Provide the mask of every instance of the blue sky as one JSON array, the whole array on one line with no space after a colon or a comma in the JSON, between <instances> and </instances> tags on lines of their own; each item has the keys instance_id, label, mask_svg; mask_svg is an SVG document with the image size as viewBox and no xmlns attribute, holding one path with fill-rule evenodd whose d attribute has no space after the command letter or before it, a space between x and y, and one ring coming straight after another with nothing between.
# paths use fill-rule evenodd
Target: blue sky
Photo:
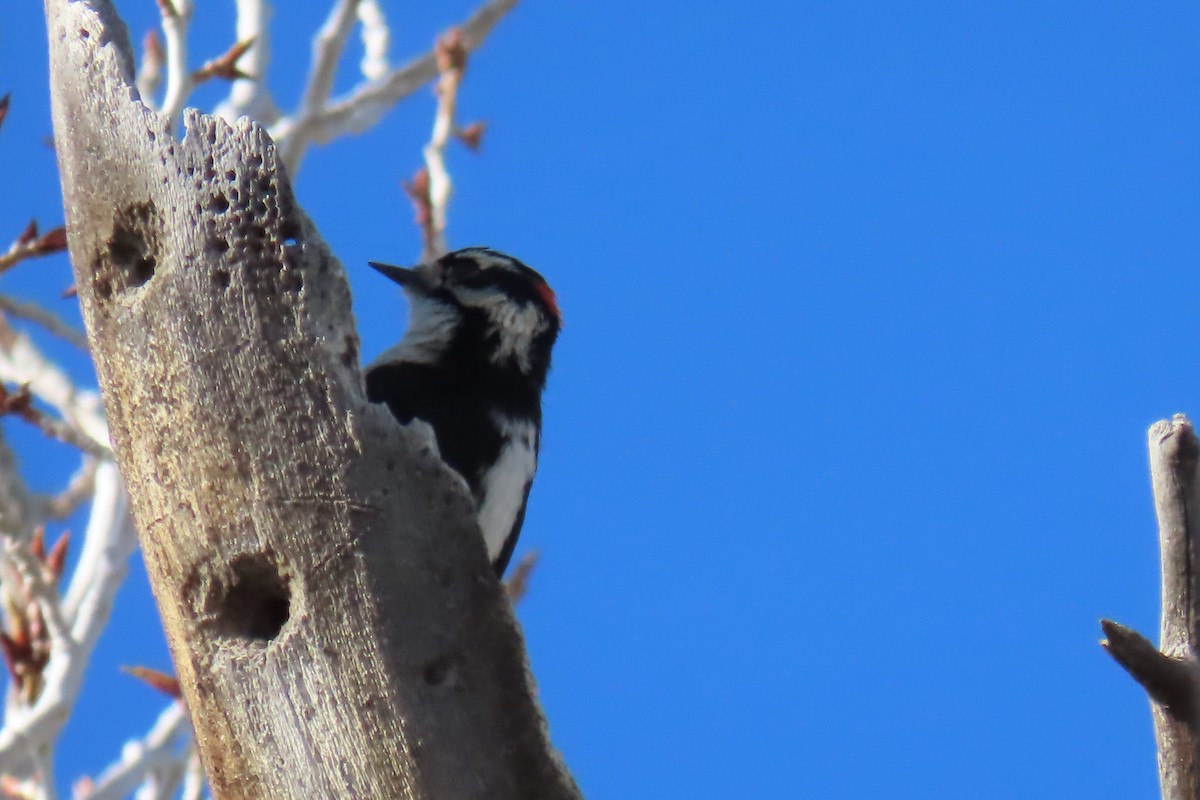
<instances>
[{"instance_id":1,"label":"blue sky","mask_svg":"<svg viewBox=\"0 0 1200 800\"><path fill-rule=\"evenodd\" d=\"M491 244L542 270L558 292L566 321L546 399L545 448L522 543L543 555L520 614L554 738L590 798L712 797L1121 798L1158 796L1150 718L1142 693L1098 647L1100 616L1157 631L1157 545L1145 452L1146 426L1176 411L1197 413L1196 258L1199 11L1186 3L770 2L723 4L527 2L472 61L460 101L464 118L490 121L483 154L452 153L451 245ZM421 249L399 182L418 166L434 103L423 92L366 135L313 150L296 179L297 194L349 271L365 354L372 356L401 334L403 300L366 267L367 259L410 261ZM40 4L14 3L0 12L0 92L13 91L13 108L0 136L0 240L15 236L30 215L48 224L62 219L52 157ZM119 663L169 664L141 572L124 590L59 761L63 777L98 771L162 706L153 693L115 671ZM294 104L319 13L277 19L272 92ZM389 4L398 62L472 7L471 3ZM0 279L0 291L51 301L70 280L65 258L32 263ZM10 425L32 482L49 488L64 478L69 456ZM206 4L192 42L197 61L227 47L232 4ZM124 3L135 37L154 23L154 3ZM211 107L216 89L194 99Z\"/></svg>"}]
</instances>

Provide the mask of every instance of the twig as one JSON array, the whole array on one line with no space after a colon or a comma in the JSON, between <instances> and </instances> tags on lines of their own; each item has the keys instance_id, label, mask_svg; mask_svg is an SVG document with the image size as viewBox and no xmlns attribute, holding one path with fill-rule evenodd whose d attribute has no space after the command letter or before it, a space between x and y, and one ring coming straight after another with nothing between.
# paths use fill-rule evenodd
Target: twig
<instances>
[{"instance_id":1,"label":"twig","mask_svg":"<svg viewBox=\"0 0 1200 800\"><path fill-rule=\"evenodd\" d=\"M193 741L188 750L188 755L183 784L181 789L180 800L201 800L206 782L202 764Z\"/></svg>"},{"instance_id":2,"label":"twig","mask_svg":"<svg viewBox=\"0 0 1200 800\"><path fill-rule=\"evenodd\" d=\"M12 244L5 253L0 253L0 274L24 260L45 256L65 250L67 243L65 227L59 227L40 235L35 221L31 221L22 233Z\"/></svg>"},{"instance_id":3,"label":"twig","mask_svg":"<svg viewBox=\"0 0 1200 800\"><path fill-rule=\"evenodd\" d=\"M423 253L431 252L436 235L433 226L433 212L430 191L430 182L428 168L424 166L418 169L411 180L402 183L403 189L413 204L415 221L422 234Z\"/></svg>"},{"instance_id":4,"label":"twig","mask_svg":"<svg viewBox=\"0 0 1200 800\"><path fill-rule=\"evenodd\" d=\"M376 0L360 0L357 13L361 28L360 36L364 52L360 65L360 73L369 81L384 78L389 68L390 30L382 9Z\"/></svg>"},{"instance_id":5,"label":"twig","mask_svg":"<svg viewBox=\"0 0 1200 800\"><path fill-rule=\"evenodd\" d=\"M265 78L270 60L270 33L268 23L271 13L271 4L265 0L236 0L236 41L251 41L255 42L239 61L248 75L256 76L257 80L234 80L227 97L213 112L232 124L240 116L249 116L263 125L272 125L279 117L279 112L269 92Z\"/></svg>"},{"instance_id":6,"label":"twig","mask_svg":"<svg viewBox=\"0 0 1200 800\"><path fill-rule=\"evenodd\" d=\"M297 114L299 121L293 133L280 146L280 155L292 171L296 170L307 148L306 121L315 117L321 113L331 93L337 67L356 20L359 0L336 0L325 22L314 37L312 66Z\"/></svg>"},{"instance_id":7,"label":"twig","mask_svg":"<svg viewBox=\"0 0 1200 800\"><path fill-rule=\"evenodd\" d=\"M428 264L446 253L445 233L449 200L453 191L453 184L445 162L445 151L455 130L458 91L466 68L467 52L460 32L453 30L438 39L435 52L440 76L437 85L438 100L431 137L424 149L424 157L428 178L428 192L430 212L430 223L425 229L423 260Z\"/></svg>"},{"instance_id":8,"label":"twig","mask_svg":"<svg viewBox=\"0 0 1200 800\"><path fill-rule=\"evenodd\" d=\"M49 437L77 447L87 454L98 457L111 457L109 448L96 442L74 426L64 420L52 417L33 406L31 394L27 386L21 386L15 392L11 392L0 383L0 417L9 414L15 415L36 426Z\"/></svg>"},{"instance_id":9,"label":"twig","mask_svg":"<svg viewBox=\"0 0 1200 800\"><path fill-rule=\"evenodd\" d=\"M29 543L11 535L4 534L2 538L4 545L4 556L16 569L31 600L38 605L49 635L53 658L71 653L74 644L67 619L63 610L61 598L57 590L47 579L43 563L30 550Z\"/></svg>"},{"instance_id":10,"label":"twig","mask_svg":"<svg viewBox=\"0 0 1200 800\"><path fill-rule=\"evenodd\" d=\"M45 358L26 334L15 330L0 315L0 380L28 387L35 397L55 409L65 423L75 428L98 445L108 449L108 430L99 396L95 392L79 390L61 369Z\"/></svg>"},{"instance_id":11,"label":"twig","mask_svg":"<svg viewBox=\"0 0 1200 800\"><path fill-rule=\"evenodd\" d=\"M29 488L21 477L18 467L16 457L3 435L3 429L0 429L0 529L24 539L29 538L35 526L40 521L34 507L36 501ZM4 583L0 579L0 587Z\"/></svg>"},{"instance_id":12,"label":"twig","mask_svg":"<svg viewBox=\"0 0 1200 800\"><path fill-rule=\"evenodd\" d=\"M109 461L97 469L95 497L80 558L65 599L61 604L61 622L47 620L47 624L68 626L70 631L62 650L54 653L43 672L43 688L32 707L17 709L9 707L4 727L0 731L0 774L27 771L34 749L54 740L67 720L77 698L94 647L109 618L113 599L127 572L129 558L136 546L136 538L128 512L128 500L117 467Z\"/></svg>"},{"instance_id":13,"label":"twig","mask_svg":"<svg viewBox=\"0 0 1200 800\"><path fill-rule=\"evenodd\" d=\"M1100 645L1143 687L1154 701L1176 714L1181 710L1186 714L1197 701L1200 682L1196 664L1192 660L1173 658L1163 654L1147 639L1135 631L1110 620L1101 620L1101 626L1107 638Z\"/></svg>"},{"instance_id":14,"label":"twig","mask_svg":"<svg viewBox=\"0 0 1200 800\"><path fill-rule=\"evenodd\" d=\"M503 584L511 603L515 606L525 597L528 591L530 578L539 558L538 551L528 551L516 565L509 577Z\"/></svg>"},{"instance_id":15,"label":"twig","mask_svg":"<svg viewBox=\"0 0 1200 800\"><path fill-rule=\"evenodd\" d=\"M375 124L393 106L439 76L435 53L429 52L390 72L379 80L364 82L347 95L328 104L319 116L305 120L291 115L279 120L269 131L276 141L300 134L313 142L324 143L338 136L353 133L360 133ZM464 46L469 53L479 48L501 18L516 6L517 0L489 0L458 28ZM288 163L289 170L298 167L298 163Z\"/></svg>"},{"instance_id":16,"label":"twig","mask_svg":"<svg viewBox=\"0 0 1200 800\"><path fill-rule=\"evenodd\" d=\"M178 130L179 117L192 88L192 79L188 68L187 33L193 9L192 0L158 0L162 18L162 25L165 43L166 87L163 100L159 111L169 118L173 129Z\"/></svg>"},{"instance_id":17,"label":"twig","mask_svg":"<svg viewBox=\"0 0 1200 800\"><path fill-rule=\"evenodd\" d=\"M181 774L190 751L186 746L190 741L192 734L189 718L182 703L172 702L161 713L151 729L142 739L125 743L119 760L105 769L95 781L91 791L83 796L79 800L118 800L126 797L145 781L148 775L161 771L166 764L178 762Z\"/></svg>"},{"instance_id":18,"label":"twig","mask_svg":"<svg viewBox=\"0 0 1200 800\"><path fill-rule=\"evenodd\" d=\"M84 456L81 465L62 492L53 497L35 496L34 501L38 508L40 518L51 520L61 520L67 518L92 497L95 484L95 476L100 460L94 457Z\"/></svg>"},{"instance_id":19,"label":"twig","mask_svg":"<svg viewBox=\"0 0 1200 800\"><path fill-rule=\"evenodd\" d=\"M254 80L258 77L243 72L237 67L237 63L254 44L254 38L237 41L222 55L208 61L199 69L192 73L191 79L193 87L214 78L218 78L231 81L238 80Z\"/></svg>"},{"instance_id":20,"label":"twig","mask_svg":"<svg viewBox=\"0 0 1200 800\"><path fill-rule=\"evenodd\" d=\"M57 794L55 783L53 749L47 746L38 749L34 756L34 783L32 797L36 800L57 800Z\"/></svg>"},{"instance_id":21,"label":"twig","mask_svg":"<svg viewBox=\"0 0 1200 800\"><path fill-rule=\"evenodd\" d=\"M143 38L142 57L136 79L136 85L143 102L149 106L154 107L154 97L161 85L163 69L165 60L162 42L154 30L149 30Z\"/></svg>"},{"instance_id":22,"label":"twig","mask_svg":"<svg viewBox=\"0 0 1200 800\"><path fill-rule=\"evenodd\" d=\"M7 295L0 294L0 311L6 312L13 316L26 319L40 326L53 335L57 336L80 349L87 351L88 347L86 335L68 324L60 318L39 304L18 300Z\"/></svg>"}]
</instances>

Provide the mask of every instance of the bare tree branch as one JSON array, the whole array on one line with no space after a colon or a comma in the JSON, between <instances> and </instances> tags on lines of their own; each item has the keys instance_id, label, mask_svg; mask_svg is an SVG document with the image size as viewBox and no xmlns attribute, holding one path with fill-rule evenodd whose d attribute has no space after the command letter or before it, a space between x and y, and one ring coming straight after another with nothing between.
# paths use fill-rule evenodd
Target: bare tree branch
<instances>
[{"instance_id":1,"label":"bare tree branch","mask_svg":"<svg viewBox=\"0 0 1200 800\"><path fill-rule=\"evenodd\" d=\"M150 774L179 774L181 778L174 783L179 785L187 760L192 736L190 722L184 705L180 702L172 702L161 713L151 730L140 740L127 743L123 749L120 760L108 767L95 781L90 791L80 796L79 800L121 800L140 786Z\"/></svg>"},{"instance_id":2,"label":"bare tree branch","mask_svg":"<svg viewBox=\"0 0 1200 800\"><path fill-rule=\"evenodd\" d=\"M248 116L265 125L273 124L279 117L279 112L269 92L266 79L271 53L271 42L268 24L271 13L271 7L267 0L236 0L237 15L236 34L237 41L254 41L253 45L240 61L246 72L256 80L237 80L232 83L228 97L213 112L232 124L240 116Z\"/></svg>"},{"instance_id":3,"label":"bare tree branch","mask_svg":"<svg viewBox=\"0 0 1200 800\"><path fill-rule=\"evenodd\" d=\"M389 69L389 53L391 40L390 31L384 13L377 0L360 0L358 7L358 18L361 25L361 40L364 52L360 65L360 72L366 80L371 81L383 78Z\"/></svg>"},{"instance_id":4,"label":"bare tree branch","mask_svg":"<svg viewBox=\"0 0 1200 800\"><path fill-rule=\"evenodd\" d=\"M59 630L58 645L43 673L43 688L32 708L14 709L10 703L4 727L0 731L0 773L18 774L29 769L29 758L56 739L76 701L91 654L110 616L113 598L123 581L136 540L129 518L125 489L115 465L109 462L99 467L96 478L96 492L80 559L61 609L61 617L51 623Z\"/></svg>"},{"instance_id":5,"label":"bare tree branch","mask_svg":"<svg viewBox=\"0 0 1200 800\"><path fill-rule=\"evenodd\" d=\"M278 142L297 135L322 144L336 137L350 133L360 133L373 125L394 105L438 77L438 71L435 54L431 52L391 71L383 78L360 85L345 97L333 101L317 116L307 119L290 116L279 120L269 131ZM458 28L466 51L472 52L480 46L499 20L516 5L517 0L489 0ZM285 162L293 173L300 162Z\"/></svg>"},{"instance_id":6,"label":"bare tree branch","mask_svg":"<svg viewBox=\"0 0 1200 800\"><path fill-rule=\"evenodd\" d=\"M1160 421L1151 427L1148 436L1151 472L1159 531L1162 572L1161 644L1158 650L1140 634L1107 620L1101 622L1108 639L1101 644L1145 689L1154 702L1152 707L1158 745L1160 782L1163 798L1200 798L1200 681L1197 671L1197 649L1200 644L1200 464L1200 443L1190 422L1180 414L1169 420Z\"/></svg>"},{"instance_id":7,"label":"bare tree branch","mask_svg":"<svg viewBox=\"0 0 1200 800\"><path fill-rule=\"evenodd\" d=\"M336 0L328 18L314 38L313 47L312 67L297 115L301 121L313 118L322 111L331 92L337 67L356 20L359 0ZM282 160L292 169L297 168L308 145L305 126L301 124L295 127L292 134L279 144Z\"/></svg>"},{"instance_id":8,"label":"bare tree branch","mask_svg":"<svg viewBox=\"0 0 1200 800\"><path fill-rule=\"evenodd\" d=\"M88 347L85 335L68 324L59 317L38 304L18 300L7 295L0 294L0 310L13 316L23 318L40 326L50 333L85 351Z\"/></svg>"},{"instance_id":9,"label":"bare tree branch","mask_svg":"<svg viewBox=\"0 0 1200 800\"><path fill-rule=\"evenodd\" d=\"M193 0L158 0L162 18L166 74L166 87L161 105L159 109L169 120L173 129L178 131L179 116L193 87L188 61L187 33L193 10Z\"/></svg>"}]
</instances>

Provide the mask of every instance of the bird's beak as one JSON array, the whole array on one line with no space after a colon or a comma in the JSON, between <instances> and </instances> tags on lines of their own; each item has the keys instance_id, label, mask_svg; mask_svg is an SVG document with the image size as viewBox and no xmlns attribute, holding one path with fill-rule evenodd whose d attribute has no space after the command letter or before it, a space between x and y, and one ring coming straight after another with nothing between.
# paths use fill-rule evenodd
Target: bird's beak
<instances>
[{"instance_id":1,"label":"bird's beak","mask_svg":"<svg viewBox=\"0 0 1200 800\"><path fill-rule=\"evenodd\" d=\"M370 266L383 275L406 289L424 293L428 292L430 288L427 279L418 269L401 267L377 262L368 262Z\"/></svg>"}]
</instances>

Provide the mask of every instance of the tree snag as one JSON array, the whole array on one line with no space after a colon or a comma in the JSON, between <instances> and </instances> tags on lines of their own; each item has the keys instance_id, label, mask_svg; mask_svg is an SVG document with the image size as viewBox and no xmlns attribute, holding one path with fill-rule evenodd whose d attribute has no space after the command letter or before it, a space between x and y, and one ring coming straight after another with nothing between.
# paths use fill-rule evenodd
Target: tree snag
<instances>
[{"instance_id":1,"label":"tree snag","mask_svg":"<svg viewBox=\"0 0 1200 800\"><path fill-rule=\"evenodd\" d=\"M522 642L503 591L491 573L463 483L442 464L419 426L404 428L364 400L348 288L340 266L296 203L272 142L259 126L244 118L232 128L218 119L187 111L184 138L138 100L127 32L107 0L46 0L54 124L72 262L120 468L128 483L148 569L203 760L217 798L576 798L579 793L552 749L530 688Z\"/></svg>"},{"instance_id":2,"label":"tree snag","mask_svg":"<svg viewBox=\"0 0 1200 800\"><path fill-rule=\"evenodd\" d=\"M1100 621L1107 638L1100 644L1146 690L1152 702L1161 790L1164 800L1200 800L1200 676L1197 669L1197 654L1200 643L1200 469L1200 443L1192 425L1182 414L1159 422L1150 428L1148 438L1152 484L1159 529L1162 579L1160 649L1137 632L1109 620Z\"/></svg>"}]
</instances>

